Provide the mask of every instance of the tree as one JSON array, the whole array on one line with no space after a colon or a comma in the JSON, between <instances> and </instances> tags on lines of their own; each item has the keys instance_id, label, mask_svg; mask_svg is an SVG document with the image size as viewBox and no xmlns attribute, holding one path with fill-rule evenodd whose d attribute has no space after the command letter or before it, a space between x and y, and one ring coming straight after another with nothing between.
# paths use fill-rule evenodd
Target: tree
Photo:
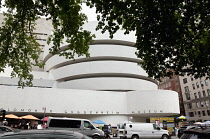
<instances>
[{"instance_id":1,"label":"tree","mask_svg":"<svg viewBox=\"0 0 210 139\"><path fill-rule=\"evenodd\" d=\"M210 10L210 2L207 0L112 0L85 0L86 4L91 7L95 6L98 14L98 25L96 29L102 29L102 33L109 31L111 39L118 29L125 29L125 35L135 30L137 39L135 46L137 49L136 55L144 61L140 65L145 69L149 76L158 79L165 76L171 76L173 73L171 69L177 74L182 75L186 73L190 75L195 75L195 77L210 76L209 68L210 64L210 40L209 36L210 26L209 18ZM82 26L87 19L86 15L80 12L81 8L82 0L5 0L5 4L2 4L0 0L0 5L8 8L5 19L0 31L0 73L7 65L13 68L12 77L20 77L19 86L31 86L33 75L30 73L32 65L43 67L43 62L38 60L39 52L38 44L35 39L37 35L33 33L35 22L41 16L45 16L52 20L52 24L54 28L53 34L48 41L53 43L53 47L49 50L53 54L58 54L67 58L73 58L75 54L89 56L88 49L88 45L92 42L94 35L87 31L82 29ZM69 45L66 51L60 51L60 45L65 36Z\"/></svg>"},{"instance_id":2,"label":"tree","mask_svg":"<svg viewBox=\"0 0 210 139\"><path fill-rule=\"evenodd\" d=\"M172 76L174 70L176 75L181 75L186 74L195 76L196 78L210 75L210 21L210 2L207 0L115 0L111 1L93 0L88 0L86 4L91 7L95 6L98 14L99 12L98 19L99 23L96 29L102 29L102 32L109 31L111 39L115 32L121 28L125 30L125 35L132 31L135 31L137 37L135 46L137 49L136 55L144 61L141 64L151 78L152 77L159 79L165 76Z\"/></svg>"},{"instance_id":3,"label":"tree","mask_svg":"<svg viewBox=\"0 0 210 139\"><path fill-rule=\"evenodd\" d=\"M32 86L33 75L31 74L32 66L36 66L43 67L44 63L38 59L40 52L39 45L36 40L37 34L33 33L36 25L35 21L42 16L46 16L48 20L52 20L53 29L53 35L51 35L48 41L53 43L53 47L49 49L52 54L58 54L67 58L73 58L75 54L89 56L88 50L89 48L89 44L91 43L94 36L88 31L82 29L82 26L87 19L86 15L80 12L81 10L82 0L5 0L3 5L1 0L0 1L0 6L6 7L8 10L4 14L5 18L2 27L0 27L0 72L3 72L7 66L11 67L13 70L10 77L19 77L20 79L18 85L23 87L26 86ZM68 43L69 43L68 48L64 51L60 51L60 45L64 38L65 36Z\"/></svg>"}]
</instances>

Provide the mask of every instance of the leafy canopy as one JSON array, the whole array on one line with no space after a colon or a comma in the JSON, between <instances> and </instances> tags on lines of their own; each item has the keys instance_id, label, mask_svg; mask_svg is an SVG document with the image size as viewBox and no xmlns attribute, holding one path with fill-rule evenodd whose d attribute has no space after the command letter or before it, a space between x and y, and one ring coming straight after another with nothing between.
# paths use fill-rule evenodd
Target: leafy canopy
<instances>
[{"instance_id":1,"label":"leafy canopy","mask_svg":"<svg viewBox=\"0 0 210 139\"><path fill-rule=\"evenodd\" d=\"M12 72L11 76L20 78L18 85L23 87L26 86L32 86L33 76L31 72L32 70L32 66L38 66L42 68L44 64L43 61L39 60L40 51L39 45L36 40L37 36L34 32L36 23L35 21L39 19L42 16L47 16L46 20L48 19L52 20L52 24L54 29L53 32L48 41L53 43L53 47L49 49L52 54L58 54L67 58L73 58L75 54L89 56L88 50L89 48L88 44L92 42L93 35L88 31L82 29L82 26L87 19L86 15L80 12L82 3L81 0L5 0L3 5L1 0L0 1L1 8L5 6L8 10L4 14L5 18L3 24L0 28L0 72L3 72L7 66L12 68ZM68 48L64 51L59 52L60 46L63 40L65 36L68 43L69 43Z\"/></svg>"},{"instance_id":2,"label":"leafy canopy","mask_svg":"<svg viewBox=\"0 0 210 139\"><path fill-rule=\"evenodd\" d=\"M200 77L210 75L209 67L210 65L210 15L210 2L207 0L111 0L85 0L86 4L91 7L95 6L98 14L98 25L96 29L102 29L102 33L109 31L111 39L118 29L124 29L126 35L135 30L136 38L136 42L135 46L137 49L136 55L144 61L140 65L146 70L150 77L158 79L165 76L169 76L173 74L170 69L174 70L176 75L186 73ZM88 46L92 41L94 36L88 31L82 29L82 26L87 19L86 15L81 12L82 0L5 0L5 4L0 0L0 6L8 7L5 17L3 25L0 29L0 72L4 71L5 66L13 68L12 77L20 77L19 86L32 86L33 75L31 74L32 66L36 66L43 67L43 62L38 59L40 51L36 39L36 34L33 33L35 29L35 21L42 16L49 17L46 19L51 19L54 30L48 41L54 43L50 50L51 54L58 54L67 58L73 58L75 54L89 56L88 50ZM60 45L65 36L69 45L66 51L60 51Z\"/></svg>"},{"instance_id":3,"label":"leafy canopy","mask_svg":"<svg viewBox=\"0 0 210 139\"><path fill-rule=\"evenodd\" d=\"M135 45L138 51L136 52L137 56L143 60L141 64L144 69L146 70L150 77L158 79L165 76L171 76L174 72L178 75L183 75L185 72L189 75L194 75L195 77L210 76L210 69L209 71L210 64L210 0L115 0L111 1L101 0L88 0L87 4L91 7L95 6L98 13L99 13L98 18L99 23L96 29L102 29L102 32L108 31L111 38L116 31L122 28L125 30L125 35L132 31L135 31L137 39Z\"/></svg>"}]
</instances>

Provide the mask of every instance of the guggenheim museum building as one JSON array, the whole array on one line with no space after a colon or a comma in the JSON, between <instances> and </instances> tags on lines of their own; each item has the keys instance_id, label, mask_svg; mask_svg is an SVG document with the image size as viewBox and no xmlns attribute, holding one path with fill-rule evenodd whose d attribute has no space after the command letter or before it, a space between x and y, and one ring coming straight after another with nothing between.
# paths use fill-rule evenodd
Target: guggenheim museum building
<instances>
[{"instance_id":1,"label":"guggenheim museum building","mask_svg":"<svg viewBox=\"0 0 210 139\"><path fill-rule=\"evenodd\" d=\"M51 55L48 50L50 46L47 45L46 40L53 30L50 22L43 19L38 19L36 29L37 39L42 49L41 59L45 61L45 65L43 69L35 68L34 66L33 72L34 78L33 83L33 87L18 88L17 83L19 79L10 77L11 69L7 68L4 73L0 73L0 109L6 110L7 114L14 114L20 116L31 114L39 118L43 118L45 116L62 117L83 118L91 120L89 121L101 120L108 124L117 125L115 124L128 120L130 116L134 122L145 122L151 117L166 117L179 114L179 103L177 92L166 90L158 90L158 82L155 80L149 77L142 67L138 64L141 60L135 55L136 49L134 46L136 38L134 33L127 35L121 30L116 33L113 39L110 39L108 33L103 34L99 31L95 31L95 28L98 22L89 22L84 25L84 29L89 30L96 36L89 49L90 57L75 57L75 60L68 59L55 55ZM0 22L2 22L3 16L1 13L0 18ZM67 44L63 42L62 47L65 48Z\"/></svg>"}]
</instances>

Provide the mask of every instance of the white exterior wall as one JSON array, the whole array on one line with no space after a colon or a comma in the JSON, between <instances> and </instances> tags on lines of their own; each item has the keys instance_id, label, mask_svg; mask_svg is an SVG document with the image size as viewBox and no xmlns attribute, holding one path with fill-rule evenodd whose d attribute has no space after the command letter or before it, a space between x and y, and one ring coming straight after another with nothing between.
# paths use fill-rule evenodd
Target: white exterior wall
<instances>
[{"instance_id":1,"label":"white exterior wall","mask_svg":"<svg viewBox=\"0 0 210 139\"><path fill-rule=\"evenodd\" d=\"M158 91L151 90L143 91L119 92L97 91L84 90L68 89L44 88L27 88L22 89L15 87L1 86L1 100L5 100L0 102L0 109L3 108L7 111L13 113L20 114L24 112L30 112L36 115L42 116L43 112L42 108L46 106L46 112L48 116L53 116L61 114L65 115L69 117L89 117L88 119L92 120L96 120L100 117L106 123L110 123L113 125L126 120L128 116L138 116L139 119L145 120L146 117L151 116L167 116L178 113L179 109L177 99L177 93L172 92L164 90ZM110 118L105 118L108 116ZM112 117L115 119L114 121Z\"/></svg>"}]
</instances>

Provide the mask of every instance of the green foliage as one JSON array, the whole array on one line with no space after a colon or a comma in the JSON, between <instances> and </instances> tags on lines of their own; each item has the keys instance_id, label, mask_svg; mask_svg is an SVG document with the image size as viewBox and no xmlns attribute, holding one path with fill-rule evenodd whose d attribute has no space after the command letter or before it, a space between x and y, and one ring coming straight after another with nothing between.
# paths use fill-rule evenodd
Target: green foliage
<instances>
[{"instance_id":1,"label":"green foliage","mask_svg":"<svg viewBox=\"0 0 210 139\"><path fill-rule=\"evenodd\" d=\"M199 77L210 75L209 67L210 65L210 40L209 36L210 26L210 2L207 0L115 0L111 1L101 0L88 0L86 4L91 7L95 6L98 13L100 13L97 18L99 22L97 29L102 29L102 33L106 31L110 32L110 37L112 38L115 32L121 28L125 30L125 35L135 30L136 34L136 45L137 50L136 55L144 61L140 65L146 70L150 77L158 79L165 76L170 76L174 73L170 69L174 70L176 74L182 75L185 73Z\"/></svg>"},{"instance_id":2,"label":"green foliage","mask_svg":"<svg viewBox=\"0 0 210 139\"><path fill-rule=\"evenodd\" d=\"M86 15L80 12L82 3L81 0L5 0L5 4L3 6L1 0L0 1L0 6L8 9L6 13L4 13L5 18L3 24L0 29L0 72L3 72L7 66L12 68L11 76L20 78L18 85L22 87L27 86L32 86L33 75L31 74L32 66L38 66L42 68L44 64L43 61L39 60L40 51L39 45L36 40L37 36L33 33L35 29L36 21L38 19L42 16L46 16L47 20L51 19L54 28L53 33L50 37L48 41L53 43L53 47L49 49L52 54L57 54L72 59L75 54L89 56L88 50L89 48L88 44L90 44L94 35L91 35L91 32L82 29L82 26L87 19ZM60 51L60 45L65 37L69 43L68 48L64 51Z\"/></svg>"}]
</instances>

